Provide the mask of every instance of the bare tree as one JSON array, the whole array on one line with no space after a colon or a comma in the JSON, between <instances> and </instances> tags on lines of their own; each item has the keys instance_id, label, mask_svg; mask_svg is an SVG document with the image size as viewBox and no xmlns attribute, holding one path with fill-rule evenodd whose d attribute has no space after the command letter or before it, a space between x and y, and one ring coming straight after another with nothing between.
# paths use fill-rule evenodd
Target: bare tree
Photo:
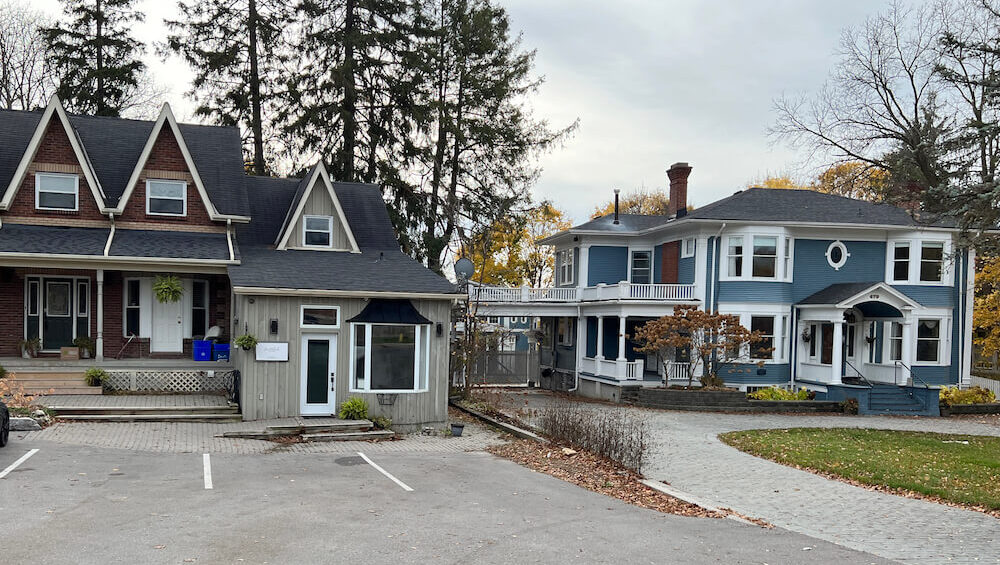
<instances>
[{"instance_id":1,"label":"bare tree","mask_svg":"<svg viewBox=\"0 0 1000 565\"><path fill-rule=\"evenodd\" d=\"M40 29L51 25L51 21L44 16L42 12L32 9L21 3L8 0L0 4L0 106L6 109L29 110L44 106L48 98L55 90L54 76L46 61L46 45Z\"/></svg>"}]
</instances>

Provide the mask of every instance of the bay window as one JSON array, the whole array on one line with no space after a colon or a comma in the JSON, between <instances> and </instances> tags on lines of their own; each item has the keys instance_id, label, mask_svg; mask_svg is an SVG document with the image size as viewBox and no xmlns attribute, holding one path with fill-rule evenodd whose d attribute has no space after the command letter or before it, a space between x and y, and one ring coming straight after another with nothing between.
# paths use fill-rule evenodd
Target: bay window
<instances>
[{"instance_id":1,"label":"bay window","mask_svg":"<svg viewBox=\"0 0 1000 565\"><path fill-rule=\"evenodd\" d=\"M428 390L430 325L355 323L351 335L352 367L351 390L359 392L420 392Z\"/></svg>"},{"instance_id":2,"label":"bay window","mask_svg":"<svg viewBox=\"0 0 1000 565\"><path fill-rule=\"evenodd\" d=\"M750 356L754 359L774 359L775 329L775 320L773 316L751 316L751 331L762 333L762 340L751 344L750 349Z\"/></svg>"},{"instance_id":3,"label":"bay window","mask_svg":"<svg viewBox=\"0 0 1000 565\"><path fill-rule=\"evenodd\" d=\"M743 236L730 236L728 242L728 277L741 277L743 272Z\"/></svg>"},{"instance_id":4,"label":"bay window","mask_svg":"<svg viewBox=\"0 0 1000 565\"><path fill-rule=\"evenodd\" d=\"M777 237L773 236L754 236L753 243L752 277L775 278L776 274L777 242Z\"/></svg>"}]
</instances>

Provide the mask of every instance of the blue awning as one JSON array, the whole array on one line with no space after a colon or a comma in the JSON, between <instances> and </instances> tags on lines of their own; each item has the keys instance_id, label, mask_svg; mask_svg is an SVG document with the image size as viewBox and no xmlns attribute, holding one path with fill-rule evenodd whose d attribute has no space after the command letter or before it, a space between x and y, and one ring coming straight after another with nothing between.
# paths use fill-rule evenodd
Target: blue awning
<instances>
[{"instance_id":1,"label":"blue awning","mask_svg":"<svg viewBox=\"0 0 1000 565\"><path fill-rule=\"evenodd\" d=\"M356 316L347 321L354 323L403 324L410 325L418 325L431 324L431 321L419 313L410 300L402 299L371 299L362 311Z\"/></svg>"}]
</instances>

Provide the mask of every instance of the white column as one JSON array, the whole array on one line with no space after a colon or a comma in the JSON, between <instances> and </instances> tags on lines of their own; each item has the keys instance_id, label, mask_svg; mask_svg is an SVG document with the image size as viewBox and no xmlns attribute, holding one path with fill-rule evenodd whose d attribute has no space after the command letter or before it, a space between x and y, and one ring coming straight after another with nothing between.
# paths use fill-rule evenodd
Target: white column
<instances>
[{"instance_id":1,"label":"white column","mask_svg":"<svg viewBox=\"0 0 1000 565\"><path fill-rule=\"evenodd\" d=\"M582 244L580 246L578 271L576 279L576 283L577 287L584 287L588 286L589 262L589 254L590 244Z\"/></svg>"},{"instance_id":2,"label":"white column","mask_svg":"<svg viewBox=\"0 0 1000 565\"><path fill-rule=\"evenodd\" d=\"M831 384L841 384L842 380L843 364L843 319L833 320L833 333L831 379Z\"/></svg>"},{"instance_id":3,"label":"white column","mask_svg":"<svg viewBox=\"0 0 1000 565\"><path fill-rule=\"evenodd\" d=\"M604 316L597 316L597 343L595 359L600 360L604 360L603 349L603 343L604 335L603 337L604 327Z\"/></svg>"},{"instance_id":4,"label":"white column","mask_svg":"<svg viewBox=\"0 0 1000 565\"><path fill-rule=\"evenodd\" d=\"M912 369L915 357L914 351L915 349L914 320L911 318L905 318L902 324L902 345L901 352L902 362ZM902 384L906 384L912 377L909 370L905 367L901 369L901 376Z\"/></svg>"},{"instance_id":5,"label":"white column","mask_svg":"<svg viewBox=\"0 0 1000 565\"><path fill-rule=\"evenodd\" d=\"M95 347L95 360L99 362L104 360L104 355L103 347L104 343L103 333L104 299L104 270L99 268L96 272L96 294L97 298L96 307L96 328L97 333Z\"/></svg>"},{"instance_id":6,"label":"white column","mask_svg":"<svg viewBox=\"0 0 1000 565\"><path fill-rule=\"evenodd\" d=\"M619 323L618 346L618 352L617 361L626 361L625 349L626 335L626 316L619 316Z\"/></svg>"}]
</instances>

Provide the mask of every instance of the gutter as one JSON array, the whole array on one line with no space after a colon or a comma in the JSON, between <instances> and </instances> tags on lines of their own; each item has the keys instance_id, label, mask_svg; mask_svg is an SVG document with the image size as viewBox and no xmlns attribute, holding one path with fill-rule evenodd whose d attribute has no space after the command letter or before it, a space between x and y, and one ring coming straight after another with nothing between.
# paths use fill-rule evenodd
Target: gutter
<instances>
[{"instance_id":1,"label":"gutter","mask_svg":"<svg viewBox=\"0 0 1000 565\"><path fill-rule=\"evenodd\" d=\"M328 297L359 298L400 298L415 299L460 300L468 297L464 294L449 293L390 292L386 291L357 291L316 289L280 288L243 286L232 286L233 293L239 295L280 296L305 296Z\"/></svg>"},{"instance_id":2,"label":"gutter","mask_svg":"<svg viewBox=\"0 0 1000 565\"><path fill-rule=\"evenodd\" d=\"M709 313L713 312L717 307L716 300L715 300L718 282L717 277L717 268L719 261L719 252L721 248L721 235L727 226L727 222L723 222L718 231L715 237L715 245L713 251L712 274L711 278L712 284L712 289L711 294L706 301L711 307L708 311Z\"/></svg>"},{"instance_id":3,"label":"gutter","mask_svg":"<svg viewBox=\"0 0 1000 565\"><path fill-rule=\"evenodd\" d=\"M114 215L109 213L109 220L111 224L109 234L104 250L104 256L109 257L110 250L116 230L116 225L114 219Z\"/></svg>"}]
</instances>

